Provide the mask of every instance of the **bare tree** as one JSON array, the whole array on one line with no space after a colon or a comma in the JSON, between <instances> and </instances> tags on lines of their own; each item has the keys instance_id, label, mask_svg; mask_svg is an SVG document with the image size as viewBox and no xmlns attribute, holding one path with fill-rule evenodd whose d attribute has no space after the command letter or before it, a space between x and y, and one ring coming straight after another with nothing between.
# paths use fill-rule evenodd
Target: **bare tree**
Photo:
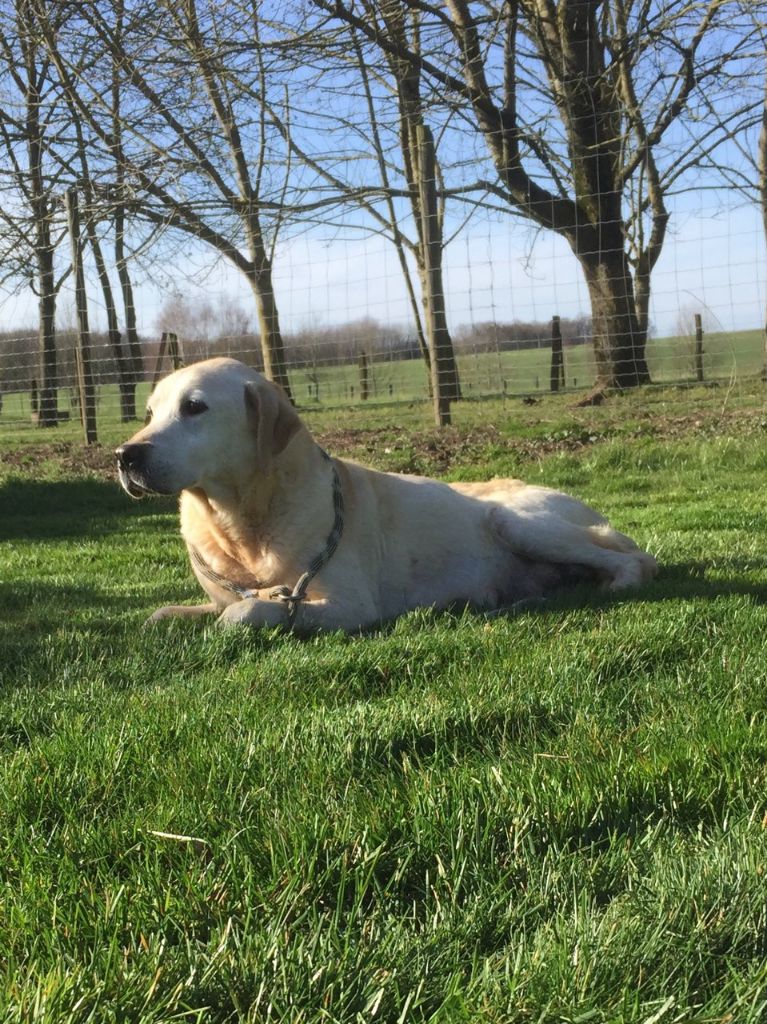
<instances>
[{"instance_id":1,"label":"bare tree","mask_svg":"<svg viewBox=\"0 0 767 1024\"><path fill-rule=\"evenodd\" d=\"M235 10L224 2L210 1L201 14L197 0L164 1L149 9L139 3L113 2L78 6L67 40L47 27L46 42L60 69L66 68L75 81L74 94L80 114L119 164L117 201L161 228L176 229L208 245L232 263L246 278L255 298L266 373L290 392L272 274L275 216L270 240L264 221L265 210L279 211L273 180L268 182L270 140L264 136L265 122L241 85L253 72L246 61L234 66L231 43L253 27L235 19ZM83 28L101 44L112 69L111 104L104 96L103 84L81 74L74 56ZM124 229L117 234L124 246ZM121 105L113 100L118 89Z\"/></svg>"},{"instance_id":2,"label":"bare tree","mask_svg":"<svg viewBox=\"0 0 767 1024\"><path fill-rule=\"evenodd\" d=\"M447 322L442 271L444 236L444 201L438 195L439 176L425 171L424 154L428 152L438 168L435 145L426 120L426 107L420 95L420 72L406 64L362 41L356 31L314 31L297 40L286 57L285 40L291 39L295 26L281 24L282 38L264 41L254 32L253 59L263 68L264 52L277 53L283 70L285 100L278 104L269 100L261 73L258 92L252 92L253 103L259 105L283 139L296 164L310 171L314 182L299 197L296 214L302 223L311 223L316 216L327 229L338 214L354 221L356 230L369 230L389 238L397 251L422 353L428 369L434 372L435 395L446 406L460 396L460 383ZM401 0L392 0L386 7L392 24L406 39L411 31L417 47L418 17L410 18ZM302 82L302 64L318 63L320 69L311 83ZM420 307L406 254L413 256L421 285ZM294 127L293 118L296 113L309 130ZM354 218L361 210L368 216L364 227ZM396 138L400 154L383 140ZM343 104L328 102L330 96L343 96ZM327 141L330 137L339 142L336 150ZM359 180L360 166L368 176ZM440 367L431 366L436 355ZM302 96L296 103L291 94Z\"/></svg>"},{"instance_id":3,"label":"bare tree","mask_svg":"<svg viewBox=\"0 0 767 1024\"><path fill-rule=\"evenodd\" d=\"M762 0L739 0L737 11L740 18L750 26L754 41L753 54L743 51L739 67L731 77L730 94L734 98L727 104L719 104L706 97L705 113L715 126L717 136L725 142L711 163L710 170L717 185L723 185L730 192L735 191L759 207L765 244L767 240L767 27ZM767 301L766 297L764 333L764 355L762 379L767 382ZM737 121L734 114L744 105L749 114Z\"/></svg>"},{"instance_id":4,"label":"bare tree","mask_svg":"<svg viewBox=\"0 0 767 1024\"><path fill-rule=\"evenodd\" d=\"M670 218L666 197L691 189L699 189L704 175L711 188L732 163L732 142L745 139L759 115L751 82L755 60L762 49L754 23L743 15L737 3L712 1L695 9L669 7L664 20L651 27L643 25L631 2L611 0L611 55L627 134L621 149L620 177L623 183L628 257L632 270L640 339L645 342L648 334L651 275L663 247ZM675 74L670 87L658 70L657 59L669 52L682 58L676 66L669 60ZM656 64L642 59L642 50L652 47L656 55ZM649 35L643 44L642 33Z\"/></svg>"},{"instance_id":5,"label":"bare tree","mask_svg":"<svg viewBox=\"0 0 767 1024\"><path fill-rule=\"evenodd\" d=\"M277 236L289 227L339 222L381 232L394 241L408 281L410 259L421 278L423 311L438 373L457 397L459 385L445 308L441 258L455 224L447 228L447 199L485 195L566 238L582 269L590 295L599 387L629 388L650 379L645 358L651 276L667 235L669 193L695 185L693 177L721 162L724 140L736 138L754 120L754 97L732 88L752 70L761 29L753 0L663 0L447 0L306 0L269 12L250 0L112 0L97 4L42 0L13 0L13 16L0 21L3 71L19 104L0 115L11 180L29 214L37 289L49 294L53 270L55 192L77 180L90 198L88 224L97 272L106 288L109 276L98 226L111 220L133 362L139 358L127 251L137 224L206 244L240 270L254 294L266 372L289 386L272 274ZM43 300L46 417L56 365L50 308ZM69 105L62 123L47 115L44 91ZM332 108L348 84L354 94L344 114ZM476 181L459 180L459 166L473 166Z\"/></svg>"},{"instance_id":6,"label":"bare tree","mask_svg":"<svg viewBox=\"0 0 767 1024\"><path fill-rule=\"evenodd\" d=\"M26 281L38 297L40 370L38 424L49 428L58 424L57 385L57 359L55 330L56 298L67 272L57 277L55 262L56 247L65 231L57 198L62 169L51 157L51 150L63 130L56 111L60 99L45 50L41 47L31 0L14 0L13 4L5 6L0 17L0 67L6 95L0 114L0 141L7 163L2 175L3 201L0 205L0 214L5 236L3 259L5 277Z\"/></svg>"},{"instance_id":7,"label":"bare tree","mask_svg":"<svg viewBox=\"0 0 767 1024\"><path fill-rule=\"evenodd\" d=\"M393 81L399 125L398 133L404 173L417 241L411 244L421 283L421 294L430 345L430 364L435 400L444 407L461 397L459 378L447 321L442 261L444 242L444 202L438 198L438 164L432 132L426 122L426 113L421 91L421 67L404 59L392 50L384 50L384 57ZM420 14L415 10L409 10L401 0L382 0L381 17L387 33L397 41L397 49L420 51ZM357 41L357 33L352 30L360 73L366 86L371 125L376 125L376 116L367 79L365 59ZM373 139L383 184L387 184L386 160L378 136L374 132ZM390 219L397 238L401 238L394 211L390 207ZM370 6L368 15L375 17L375 10ZM438 411L438 419L443 422L445 414Z\"/></svg>"},{"instance_id":8,"label":"bare tree","mask_svg":"<svg viewBox=\"0 0 767 1024\"><path fill-rule=\"evenodd\" d=\"M728 174L729 182L750 198L755 197L760 209L765 244L767 245L767 60L763 55L762 86L761 102L758 109L759 121L759 132L753 152L747 143L739 145L741 155L745 157L746 177ZM746 12L754 19L762 45L762 54L767 53L767 28L757 6L746 1ZM763 381L767 382L767 297L765 303L764 344L764 356L761 376Z\"/></svg>"},{"instance_id":9,"label":"bare tree","mask_svg":"<svg viewBox=\"0 0 767 1024\"><path fill-rule=\"evenodd\" d=\"M58 423L57 393L62 377L55 329L57 296L72 267L68 259L61 274L56 272L56 247L66 231L63 196L76 183L86 203L86 231L104 298L113 363L119 380L123 419L135 418L135 375L131 375L123 353L111 283L97 228L100 213L96 209L91 161L100 162L101 155L93 149L85 131L86 124L72 99L71 74L61 74L61 64L47 42L59 35L70 14L65 4L47 4L42 0L15 0L14 10L0 21L0 59L11 100L0 113L0 139L10 161L5 183L14 182L19 202L1 204L8 248L3 261L7 276L30 281L39 299L41 356L38 422L45 427ZM80 73L87 73L87 47L80 47Z\"/></svg>"},{"instance_id":10,"label":"bare tree","mask_svg":"<svg viewBox=\"0 0 767 1024\"><path fill-rule=\"evenodd\" d=\"M599 386L632 387L649 379L645 351L650 273L662 247L668 216L663 202L664 190L679 177L660 172L659 160L675 161L673 133L683 119L687 130L696 134L694 101L738 54L751 34L744 28L736 47L730 35L731 0L713 0L699 5L670 0L661 9L638 0L503 0L481 4L465 0L447 0L444 7L428 0L412 0L428 27L431 49L422 53L389 30L383 15L386 0L376 0L374 17L368 0L312 0L327 15L351 25L397 59L417 68L443 95L443 101L472 111L475 127L482 135L507 201L539 225L563 235L581 265L590 295ZM641 177L645 186L632 214L626 195ZM636 257L632 267L627 220L633 225ZM712 153L715 142L704 133L703 153ZM637 220L649 213L652 223L648 234ZM694 141L686 153L688 167L695 165ZM728 45L721 51L718 33L723 33Z\"/></svg>"},{"instance_id":11,"label":"bare tree","mask_svg":"<svg viewBox=\"0 0 767 1024\"><path fill-rule=\"evenodd\" d=\"M80 191L83 201L85 230L103 296L109 344L114 360L119 388L122 420L126 422L136 418L135 385L135 376L131 371L130 360L123 347L114 294L98 230L101 215L95 200L93 179L90 166L89 151L82 121L79 117L74 100L74 88L65 68L64 73L64 95L71 117L74 152L71 159L76 162L75 179L78 185L69 190L68 197L74 191ZM58 156L67 168L70 164L69 160Z\"/></svg>"},{"instance_id":12,"label":"bare tree","mask_svg":"<svg viewBox=\"0 0 767 1024\"><path fill-rule=\"evenodd\" d=\"M115 263L122 295L125 331L131 366L131 381L137 384L143 374L143 361L138 334L134 292L126 242L126 224L128 217L126 206L126 164L122 139L123 130L122 115L122 81L117 64L113 61L110 68L111 131L110 148L113 160L114 188L110 203L113 223ZM121 47L124 19L124 0L115 0L114 31L117 44Z\"/></svg>"}]
</instances>

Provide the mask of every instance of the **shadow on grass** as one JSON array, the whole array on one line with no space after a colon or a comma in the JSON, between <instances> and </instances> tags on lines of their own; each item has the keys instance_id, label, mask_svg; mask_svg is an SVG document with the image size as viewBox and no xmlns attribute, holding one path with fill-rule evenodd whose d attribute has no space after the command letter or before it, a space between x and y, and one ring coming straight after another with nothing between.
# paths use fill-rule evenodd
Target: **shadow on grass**
<instances>
[{"instance_id":1,"label":"shadow on grass","mask_svg":"<svg viewBox=\"0 0 767 1024\"><path fill-rule=\"evenodd\" d=\"M160 585L137 592L110 593L101 588L98 583L61 583L49 580L0 582L0 662L10 649L37 644L44 635L73 630L96 630L100 633L127 628L133 623L137 627L154 609L167 603L168 588ZM179 603L185 599L184 594L178 593Z\"/></svg>"},{"instance_id":2,"label":"shadow on grass","mask_svg":"<svg viewBox=\"0 0 767 1024\"><path fill-rule=\"evenodd\" d=\"M100 608L124 610L141 609L156 601L161 603L167 595L167 587L160 586L134 594L124 592L117 594L106 591L97 583L63 583L47 580L5 582L0 579L0 606L9 618L15 612L28 615L30 610L37 606L43 609L59 609L62 616L76 616L80 611Z\"/></svg>"},{"instance_id":3,"label":"shadow on grass","mask_svg":"<svg viewBox=\"0 0 767 1024\"><path fill-rule=\"evenodd\" d=\"M19 540L44 541L75 539L85 541L122 532L177 535L175 522L176 498L155 498L140 502L130 500L116 483L89 478L54 481L39 481L12 476L0 485L0 539L7 541ZM636 603L650 604L682 599L712 599L739 594L759 604L767 604L767 586L746 577L767 570L767 559L736 556L710 564L664 564L657 579L645 588L616 595L597 593L585 585L535 605L509 609L503 616L520 614L553 615L583 607L604 608ZM33 602L62 609L63 613L103 607L115 612L185 600L184 596L160 585L149 594L144 588L137 596L106 594L97 585L61 584L46 580L32 580L11 586L0 584L0 605L17 617L17 609ZM391 631L394 622L364 632L373 635Z\"/></svg>"},{"instance_id":4,"label":"shadow on grass","mask_svg":"<svg viewBox=\"0 0 767 1024\"><path fill-rule=\"evenodd\" d=\"M117 484L93 479L83 479L56 481L40 481L11 477L0 485L0 537L4 540L46 540L75 538L82 539L117 532L129 521L145 519L144 527L150 532L166 528L159 517L174 513L177 503L175 498L159 498L141 502L132 501Z\"/></svg>"},{"instance_id":5,"label":"shadow on grass","mask_svg":"<svg viewBox=\"0 0 767 1024\"><path fill-rule=\"evenodd\" d=\"M742 596L750 599L756 604L767 604L767 583L757 583L744 579L742 573L767 570L767 559L746 559L734 558L730 560L717 560L716 565L708 566L702 563L680 564L667 563L661 565L658 576L653 582L635 590L628 590L617 593L600 592L583 585L550 598L528 604L524 602L497 613L498 617L513 618L521 614L542 615L555 615L582 608L603 609L632 604L650 605L675 600L714 599L731 596ZM706 574L715 570L718 577L712 578Z\"/></svg>"},{"instance_id":6,"label":"shadow on grass","mask_svg":"<svg viewBox=\"0 0 767 1024\"><path fill-rule=\"evenodd\" d=\"M565 714L557 714L532 699L526 707L496 711L483 710L479 713L450 715L426 728L406 723L389 735L361 733L355 736L348 749L348 764L356 777L373 768L407 774L408 763L424 764L437 761L457 762L470 751L497 757L506 746L553 738L570 723Z\"/></svg>"},{"instance_id":7,"label":"shadow on grass","mask_svg":"<svg viewBox=\"0 0 767 1024\"><path fill-rule=\"evenodd\" d=\"M735 555L724 559L719 558L713 563L662 563L658 577L647 589L616 597L615 601L645 601L649 603L682 598L700 598L713 599L724 596L746 596L758 604L767 603L767 581L762 583L744 578L746 574L758 572L767 574L767 559L746 558Z\"/></svg>"},{"instance_id":8,"label":"shadow on grass","mask_svg":"<svg viewBox=\"0 0 767 1024\"><path fill-rule=\"evenodd\" d=\"M581 584L547 598L523 600L517 604L492 612L484 612L460 606L440 611L425 608L405 613L424 617L424 628L440 618L452 619L457 622L465 615L487 622L515 619L521 616L541 617L556 616L583 609L603 610L634 604L651 605L670 601L702 599L712 601L718 598L732 596L744 596L759 605L767 603L767 584L753 583L743 579L741 573L767 570L767 560L733 558L725 562L719 560L712 568L701 563L685 564L662 564L657 579L637 589L613 593L598 590L587 584ZM404 616L363 630L359 635L372 637L391 634ZM708 578L705 573L714 567L721 578Z\"/></svg>"}]
</instances>

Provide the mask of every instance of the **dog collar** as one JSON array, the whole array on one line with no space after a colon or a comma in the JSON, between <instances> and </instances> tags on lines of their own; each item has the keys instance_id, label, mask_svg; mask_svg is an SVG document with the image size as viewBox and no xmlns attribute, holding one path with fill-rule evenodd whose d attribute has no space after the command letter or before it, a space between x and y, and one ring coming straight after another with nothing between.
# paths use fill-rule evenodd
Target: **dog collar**
<instances>
[{"instance_id":1,"label":"dog collar","mask_svg":"<svg viewBox=\"0 0 767 1024\"><path fill-rule=\"evenodd\" d=\"M342 536L344 525L344 508L343 495L339 475L331 457L320 447L321 455L331 463L333 476L333 493L334 523L323 549L313 560L292 589L286 585L280 585L272 589L269 594L269 599L282 601L288 605L288 625L292 627L296 615L298 604L306 598L308 587L312 580L328 562L334 553ZM221 575L210 567L196 548L190 546L190 556L193 563L200 573L220 587L236 595L240 600L259 597L259 587L254 588L246 587Z\"/></svg>"}]
</instances>

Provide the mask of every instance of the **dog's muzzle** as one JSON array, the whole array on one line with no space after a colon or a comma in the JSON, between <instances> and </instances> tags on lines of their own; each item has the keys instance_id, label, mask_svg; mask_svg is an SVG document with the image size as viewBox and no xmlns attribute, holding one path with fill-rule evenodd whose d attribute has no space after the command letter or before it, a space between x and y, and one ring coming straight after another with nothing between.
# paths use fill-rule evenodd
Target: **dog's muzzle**
<instances>
[{"instance_id":1,"label":"dog's muzzle","mask_svg":"<svg viewBox=\"0 0 767 1024\"><path fill-rule=\"evenodd\" d=\"M119 479L124 490L133 498L141 498L151 490L146 484L146 468L151 447L150 443L128 443L116 449Z\"/></svg>"}]
</instances>

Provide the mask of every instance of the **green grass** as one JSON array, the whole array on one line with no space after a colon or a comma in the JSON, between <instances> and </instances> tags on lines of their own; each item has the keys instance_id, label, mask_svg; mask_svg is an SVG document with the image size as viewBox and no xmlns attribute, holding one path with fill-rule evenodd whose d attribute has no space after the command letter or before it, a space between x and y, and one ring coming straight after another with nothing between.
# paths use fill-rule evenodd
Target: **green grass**
<instances>
[{"instance_id":1,"label":"green grass","mask_svg":"<svg viewBox=\"0 0 767 1024\"><path fill-rule=\"evenodd\" d=\"M767 668L767 448L759 391L646 392L593 410L572 410L562 398L533 407L463 405L449 463L436 463L430 434L373 420L354 442L380 465L445 465L454 477L515 471L590 499L659 556L664 567L656 584L624 600L593 599L499 620L418 612L366 637L294 638L175 622L143 631L140 623L159 603L200 598L184 556L171 501L132 503L109 481L26 445L5 448L0 480L0 786L0 1019L9 1022L446 1022L590 1022L646 1024L680 1021L756 1024L767 1019Z\"/></svg>"}]
</instances>

